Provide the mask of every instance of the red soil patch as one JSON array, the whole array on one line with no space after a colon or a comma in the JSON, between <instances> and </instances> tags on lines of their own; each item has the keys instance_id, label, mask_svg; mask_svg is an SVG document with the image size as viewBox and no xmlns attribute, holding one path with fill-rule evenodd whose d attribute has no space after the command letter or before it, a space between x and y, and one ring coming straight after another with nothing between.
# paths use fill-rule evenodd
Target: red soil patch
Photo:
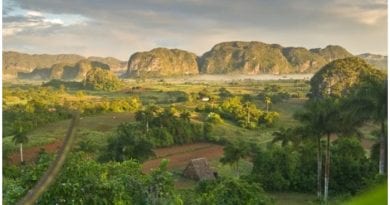
<instances>
[{"instance_id":1,"label":"red soil patch","mask_svg":"<svg viewBox=\"0 0 390 205\"><path fill-rule=\"evenodd\" d=\"M218 159L223 155L223 146L207 143L198 143L196 144L190 144L178 146L174 146L167 148L154 149L157 158L152 160L147 161L142 164L142 170L146 173L151 171L151 169L155 169L159 166L162 159L169 159L168 169L184 168L188 163L191 159L203 157L209 160Z\"/></svg>"},{"instance_id":2,"label":"red soil patch","mask_svg":"<svg viewBox=\"0 0 390 205\"><path fill-rule=\"evenodd\" d=\"M207 158L208 160L219 159L223 154L223 148L222 146L209 143L196 143L194 144L190 144L173 146L171 147L154 149L155 155L156 153L156 158L143 163L142 168L143 172L149 172L159 166L162 159L169 159L168 169L180 168L184 168L188 163L191 159L203 157ZM43 149L49 153L55 153L59 150L64 141L60 140L55 142L48 144L36 147L28 148L23 150L24 159L26 163L30 163L36 160L41 149ZM20 153L15 151L9 158L9 162L12 164L16 164L20 163Z\"/></svg>"},{"instance_id":3,"label":"red soil patch","mask_svg":"<svg viewBox=\"0 0 390 205\"><path fill-rule=\"evenodd\" d=\"M48 153L55 153L59 150L63 143L62 139L57 141L49 144L25 149L23 149L23 157L25 162L28 163L35 161L38 157L38 155L41 149L43 149ZM12 164L16 164L20 163L20 151L13 153L9 158L10 163Z\"/></svg>"}]
</instances>

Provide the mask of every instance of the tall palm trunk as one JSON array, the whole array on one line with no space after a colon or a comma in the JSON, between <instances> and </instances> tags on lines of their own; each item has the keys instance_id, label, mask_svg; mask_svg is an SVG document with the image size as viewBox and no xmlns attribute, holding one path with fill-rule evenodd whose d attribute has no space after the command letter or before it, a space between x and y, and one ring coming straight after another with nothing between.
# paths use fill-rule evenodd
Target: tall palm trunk
<instances>
[{"instance_id":1,"label":"tall palm trunk","mask_svg":"<svg viewBox=\"0 0 390 205\"><path fill-rule=\"evenodd\" d=\"M247 104L247 123L249 127L250 119L249 106L249 104Z\"/></svg>"},{"instance_id":2,"label":"tall palm trunk","mask_svg":"<svg viewBox=\"0 0 390 205\"><path fill-rule=\"evenodd\" d=\"M24 160L23 157L23 145L24 144L20 143L20 157L22 164Z\"/></svg>"},{"instance_id":3,"label":"tall palm trunk","mask_svg":"<svg viewBox=\"0 0 390 205\"><path fill-rule=\"evenodd\" d=\"M325 169L324 186L324 200L327 205L328 195L329 184L330 166L330 135L328 132L327 137L326 149L325 160Z\"/></svg>"},{"instance_id":4,"label":"tall palm trunk","mask_svg":"<svg viewBox=\"0 0 390 205\"><path fill-rule=\"evenodd\" d=\"M318 199L321 199L322 193L322 186L321 182L322 174L322 160L321 137L318 136L317 139L317 195Z\"/></svg>"},{"instance_id":5,"label":"tall palm trunk","mask_svg":"<svg viewBox=\"0 0 390 205\"><path fill-rule=\"evenodd\" d=\"M238 178L240 177L239 164L239 159L236 163L236 174Z\"/></svg>"},{"instance_id":6,"label":"tall palm trunk","mask_svg":"<svg viewBox=\"0 0 390 205\"><path fill-rule=\"evenodd\" d=\"M382 175L384 174L385 162L385 131L385 127L384 122L381 122L381 128L380 141L380 145L379 162L379 174Z\"/></svg>"}]
</instances>

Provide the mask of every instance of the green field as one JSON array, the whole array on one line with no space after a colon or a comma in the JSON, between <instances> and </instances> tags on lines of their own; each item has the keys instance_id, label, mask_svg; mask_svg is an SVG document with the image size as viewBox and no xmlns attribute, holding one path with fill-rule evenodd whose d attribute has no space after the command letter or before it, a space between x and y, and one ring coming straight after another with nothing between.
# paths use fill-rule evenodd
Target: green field
<instances>
[{"instance_id":1,"label":"green field","mask_svg":"<svg viewBox=\"0 0 390 205\"><path fill-rule=\"evenodd\" d=\"M225 82L178 83L164 82L157 80L148 80L144 82L128 82L125 88L116 92L83 90L82 99L92 102L101 99L121 99L133 96L138 96L144 106L154 104L163 107L173 106L178 109L191 111L191 122L200 123L207 120L207 112L197 112L196 109L199 104L210 105L211 102L202 102L198 99L180 100L182 98L207 89L210 95L218 96L221 88L225 88L234 96L249 97L254 104L261 110L266 110L265 101L258 96L269 85L277 86L280 91L286 92L295 95L286 99L271 103L270 111L279 112L279 118L276 123L271 126L259 126L253 129L242 128L234 121L230 119L224 119L222 123L214 125L211 134L214 142L222 143L239 140L252 143L260 144L265 147L272 141L274 132L282 128L292 127L299 124L292 115L303 108L309 87L306 81L282 80L263 81L243 80L229 83ZM134 112L126 112L114 113L113 112L82 116L76 132L76 143L73 150L88 149L92 156L96 157L107 147L107 139L115 135L115 131L120 124L126 122L135 122ZM62 140L71 120L61 120L40 126L27 133L29 140L23 147L28 150L58 142ZM314 194L291 193L270 193L276 204L318 204ZM184 167L172 169L176 188L188 194L185 190L191 190L196 186L196 182L182 177L181 172ZM231 165L223 165L218 158L210 161L211 166L215 168L222 177L237 177L237 171ZM3 156L8 157L17 155L19 146L12 141L12 136L3 136ZM240 160L239 165L239 175L249 175L253 166L248 160ZM370 132L378 127L375 125L369 125L362 129L366 140L374 140ZM64 97L77 101L78 90L70 88ZM11 97L8 98L8 105L21 104L26 104L26 100ZM18 88L23 89L26 85L7 84L4 86L11 90ZM225 99L218 97L214 103L218 105Z\"/></svg>"}]
</instances>

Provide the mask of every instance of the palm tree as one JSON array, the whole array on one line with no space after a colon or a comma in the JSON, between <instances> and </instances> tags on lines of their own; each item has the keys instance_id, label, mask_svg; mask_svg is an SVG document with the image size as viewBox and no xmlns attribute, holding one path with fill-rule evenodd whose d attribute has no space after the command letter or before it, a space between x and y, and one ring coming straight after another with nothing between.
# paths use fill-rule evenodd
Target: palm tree
<instances>
[{"instance_id":1,"label":"palm tree","mask_svg":"<svg viewBox=\"0 0 390 205\"><path fill-rule=\"evenodd\" d=\"M136 111L135 118L136 120L141 122L145 124L145 129L148 134L149 128L149 121L151 120L151 116L149 114L146 110L141 110L137 112Z\"/></svg>"},{"instance_id":2,"label":"palm tree","mask_svg":"<svg viewBox=\"0 0 390 205\"><path fill-rule=\"evenodd\" d=\"M265 100L266 108L266 112L270 111L269 110L269 105L272 103L271 98L266 96L264 102Z\"/></svg>"},{"instance_id":3,"label":"palm tree","mask_svg":"<svg viewBox=\"0 0 390 205\"><path fill-rule=\"evenodd\" d=\"M180 118L187 122L190 122L191 114L189 111L186 110L180 113Z\"/></svg>"},{"instance_id":4,"label":"palm tree","mask_svg":"<svg viewBox=\"0 0 390 205\"><path fill-rule=\"evenodd\" d=\"M295 114L295 118L301 121L305 130L316 139L317 143L317 195L320 199L321 195L321 186L322 164L321 138L326 136L325 159L324 189L324 200L327 201L328 196L330 168L330 136L339 132L341 124L340 125L341 117L338 107L338 101L334 99L330 98L326 98L319 100L313 100L308 102L305 106L305 111Z\"/></svg>"},{"instance_id":5,"label":"palm tree","mask_svg":"<svg viewBox=\"0 0 390 205\"><path fill-rule=\"evenodd\" d=\"M247 117L246 122L249 127L250 121L250 113L249 106L249 102L247 102L245 103L246 107L247 115L246 119Z\"/></svg>"},{"instance_id":6,"label":"palm tree","mask_svg":"<svg viewBox=\"0 0 390 205\"><path fill-rule=\"evenodd\" d=\"M135 118L136 120L141 122L141 123L145 124L145 129L148 134L149 131L150 123L156 116L158 112L159 108L156 106L150 106L146 108L146 109L138 111L135 116Z\"/></svg>"},{"instance_id":7,"label":"palm tree","mask_svg":"<svg viewBox=\"0 0 390 205\"><path fill-rule=\"evenodd\" d=\"M348 110L351 116L354 116L355 119L366 120L371 120L375 122L380 124L380 129L379 142L380 146L379 161L379 174L385 174L385 149L387 149L386 144L386 134L387 112L387 79L383 79L371 77L366 77L356 88L349 99L346 100L345 106Z\"/></svg>"},{"instance_id":8,"label":"palm tree","mask_svg":"<svg viewBox=\"0 0 390 205\"><path fill-rule=\"evenodd\" d=\"M272 141L272 143L275 143L280 141L282 146L287 146L289 142L291 142L296 146L298 145L299 141L298 137L298 133L296 133L296 130L292 128L286 128L288 129L282 128L279 130L272 133L274 134L272 134L274 137Z\"/></svg>"},{"instance_id":9,"label":"palm tree","mask_svg":"<svg viewBox=\"0 0 390 205\"><path fill-rule=\"evenodd\" d=\"M15 135L14 134L13 140L15 144L19 144L20 146L20 158L22 164L24 162L23 155L23 143L27 143L28 142L28 138L25 132L20 128Z\"/></svg>"},{"instance_id":10,"label":"palm tree","mask_svg":"<svg viewBox=\"0 0 390 205\"><path fill-rule=\"evenodd\" d=\"M226 164L235 165L236 173L239 178L240 173L239 172L239 160L249 155L250 151L250 147L244 141L240 140L237 142L231 142L226 146L224 148L224 156L220 159L221 163Z\"/></svg>"}]
</instances>

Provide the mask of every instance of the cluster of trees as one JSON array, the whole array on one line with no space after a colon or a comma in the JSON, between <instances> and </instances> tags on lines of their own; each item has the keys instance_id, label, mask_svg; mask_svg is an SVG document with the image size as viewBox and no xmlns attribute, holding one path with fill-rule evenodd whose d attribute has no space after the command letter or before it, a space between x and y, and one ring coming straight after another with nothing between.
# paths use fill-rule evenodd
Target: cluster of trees
<instances>
[{"instance_id":1,"label":"cluster of trees","mask_svg":"<svg viewBox=\"0 0 390 205\"><path fill-rule=\"evenodd\" d=\"M212 122L214 121L223 122L219 119L213 119L221 117L225 119L234 121L241 127L252 129L262 125L271 126L279 119L279 114L276 112L270 111L270 106L273 102L273 98L278 102L289 98L288 93L282 92L272 95L259 95L258 99L265 103L265 111L259 109L253 101L255 100L253 96L249 95L237 96L233 96L231 92L222 86L219 90L218 96L213 94L206 88L202 90L192 97L202 101L202 98L207 97L207 103L201 103L196 106L196 111L203 112L209 112L208 119ZM269 89L279 91L280 87L276 86L271 88L266 87L267 93Z\"/></svg>"},{"instance_id":2,"label":"cluster of trees","mask_svg":"<svg viewBox=\"0 0 390 205\"><path fill-rule=\"evenodd\" d=\"M139 162L131 160L124 161L120 163L116 162L100 163L90 159L84 153L80 152L71 155L65 164L60 174L53 185L40 197L37 204L133 204L183 204L179 196L174 190L172 174L166 171L167 165L167 161L163 161L158 169L147 175L142 174ZM53 159L43 152L40 157L36 165L25 165L19 168L9 166L4 172L4 177L3 202L6 204L14 204L35 184Z\"/></svg>"},{"instance_id":3,"label":"cluster of trees","mask_svg":"<svg viewBox=\"0 0 390 205\"><path fill-rule=\"evenodd\" d=\"M254 146L237 143L233 143L225 147L225 155L220 161L234 165L239 160L246 157L252 159L254 167L250 178L262 184L266 190L314 192L316 190L319 199L327 201L329 194L354 194L382 178L375 175L383 176L385 172L386 135L387 113L387 80L385 75L370 67L362 60L354 58L338 60L326 66L314 76L311 82L312 90L311 97L305 105L303 110L298 112L293 116L301 122L297 127L283 128L274 133L274 142L280 141L282 147L273 146L264 151L259 148L251 149ZM371 157L367 158L364 150L357 139L361 134L358 129L367 122L376 123L379 128L377 132L378 138L378 146L374 146Z\"/></svg>"},{"instance_id":4,"label":"cluster of trees","mask_svg":"<svg viewBox=\"0 0 390 205\"><path fill-rule=\"evenodd\" d=\"M197 123L191 121L191 112L184 110L180 111L173 107L162 108L162 107L151 105L142 110L138 111L136 114L136 120L140 123L140 127L142 131L146 133L152 141L155 146L159 147L164 146L168 146L174 144L182 144L205 140L208 138L207 133L211 130L207 130L209 126L205 126L204 123Z\"/></svg>"},{"instance_id":5,"label":"cluster of trees","mask_svg":"<svg viewBox=\"0 0 390 205\"><path fill-rule=\"evenodd\" d=\"M131 96L131 97L111 99L107 98L103 98L98 100L89 100L68 101L64 101L63 107L69 110L78 110L84 115L90 115L102 113L113 112L133 112L138 110L142 108L142 103L139 98L135 96Z\"/></svg>"},{"instance_id":6,"label":"cluster of trees","mask_svg":"<svg viewBox=\"0 0 390 205\"><path fill-rule=\"evenodd\" d=\"M273 111L269 111L269 104L270 106L271 102L269 98L266 99L266 109L268 109L264 111L257 107L255 103L246 100L242 97L238 96L234 96L236 97L231 97L224 100L219 104L215 102L203 103L198 105L195 110L199 112L208 112L214 115L213 113L217 114L221 117L225 119L234 121L240 126L245 128L252 129L262 125L269 126L273 126L275 122L279 119L279 113Z\"/></svg>"},{"instance_id":7,"label":"cluster of trees","mask_svg":"<svg viewBox=\"0 0 390 205\"><path fill-rule=\"evenodd\" d=\"M253 163L254 167L251 176L254 181L261 182L264 189L271 191L290 191L307 192L312 193L316 191L317 175L315 171L317 166L316 151L316 147L315 143L307 141L298 147L289 144L283 147L277 146L272 146L267 150L258 149L254 154ZM375 181L375 166L374 162L365 156L365 152L356 138L340 138L333 142L331 146L332 153L331 158L332 173L329 180L332 194L354 194L363 189Z\"/></svg>"},{"instance_id":8,"label":"cluster of trees","mask_svg":"<svg viewBox=\"0 0 390 205\"><path fill-rule=\"evenodd\" d=\"M5 88L3 95L3 118L8 120L3 121L3 136L8 136L17 134L21 128L24 133L39 126L47 123L69 118L70 117L67 110L62 105L62 97L63 93L53 90L55 89L44 87L31 87L24 90L18 88L12 89Z\"/></svg>"},{"instance_id":9,"label":"cluster of trees","mask_svg":"<svg viewBox=\"0 0 390 205\"><path fill-rule=\"evenodd\" d=\"M279 115L277 112L267 111L262 111L261 109L257 108L255 104L247 101L243 102L242 98L237 96L235 97L229 98L223 101L221 105L219 106L217 111L219 112L221 116L227 119L233 120L237 122L241 127L250 128L255 128L260 125L272 126L279 117Z\"/></svg>"},{"instance_id":10,"label":"cluster of trees","mask_svg":"<svg viewBox=\"0 0 390 205\"><path fill-rule=\"evenodd\" d=\"M173 107L163 108L156 106L150 106L142 110L136 112L136 123L124 123L119 126L114 136L108 140L108 144L107 149L100 158L103 161L115 160L113 161L124 161L130 159L136 159L140 161L143 161L154 155L151 148L160 147L164 147L176 144L182 144L208 140L212 127L210 123L195 123L190 121L191 113L185 110L180 112Z\"/></svg>"},{"instance_id":11,"label":"cluster of trees","mask_svg":"<svg viewBox=\"0 0 390 205\"><path fill-rule=\"evenodd\" d=\"M8 120L3 122L3 136L8 136L15 135L21 129L26 132L40 126L48 123L70 118L69 111L74 110L78 110L84 115L89 115L107 112L130 112L139 110L142 106L141 100L137 97L133 96L132 97L113 99L103 98L99 100L94 100L85 98L83 93L79 92L75 94L76 98L65 90L64 88L56 90L51 87L40 87L27 88L26 90L18 89L4 89L3 102L3 117Z\"/></svg>"},{"instance_id":12,"label":"cluster of trees","mask_svg":"<svg viewBox=\"0 0 390 205\"><path fill-rule=\"evenodd\" d=\"M266 205L273 204L272 198L267 195L262 188L259 183L252 182L249 180L240 179L236 178L220 178L215 181L204 181L199 184L196 188L196 193L198 196L195 204L206 205L213 204L235 205L239 204L262 205Z\"/></svg>"},{"instance_id":13,"label":"cluster of trees","mask_svg":"<svg viewBox=\"0 0 390 205\"><path fill-rule=\"evenodd\" d=\"M131 159L120 162L114 162L100 163L92 159L83 152L77 152L69 156L60 174L55 181L38 200L37 203L42 204L51 204L55 203L62 204L170 204L174 205L191 204L225 204L229 205L238 204L248 204L265 205L272 204L273 200L264 192L259 183L244 179L221 177L214 181L203 181L196 186L190 197L174 189L173 174L167 171L168 160L163 160L158 168L147 174L143 174L141 170L141 166L138 162ZM43 151L35 165L24 165L20 167L7 166L4 172L3 204L15 204L38 180L54 158Z\"/></svg>"},{"instance_id":14,"label":"cluster of trees","mask_svg":"<svg viewBox=\"0 0 390 205\"><path fill-rule=\"evenodd\" d=\"M318 177L316 172L317 164L317 149L316 144L312 139L293 140L284 138L279 138L265 148L256 144L245 142L241 140L228 143L224 150L224 155L220 161L225 164L229 164L234 167L240 180L261 184L261 186L264 190L273 192L288 191L310 193L314 193L316 190ZM330 166L332 166L332 173L329 179L332 195L353 195L367 188L367 187L379 182L376 174L378 170L376 163L377 159L367 157L365 151L356 137L343 137L332 142L330 149L332 153L330 161ZM252 172L248 175L240 175L238 167L241 159L246 159L251 161L253 165ZM325 143L321 143L322 149L322 161L325 157ZM287 143L282 143L282 147L274 143L279 141L287 141ZM322 179L325 173L321 173ZM324 163L320 166L324 167Z\"/></svg>"},{"instance_id":15,"label":"cluster of trees","mask_svg":"<svg viewBox=\"0 0 390 205\"><path fill-rule=\"evenodd\" d=\"M384 175L385 147L385 125L387 121L387 78L385 74L371 67L362 59L352 57L334 61L323 67L311 80L311 88L310 99L303 112L296 116L302 123L304 129L308 131L309 135L317 141L317 160L318 164L317 168L318 184L317 193L320 198L322 192L321 188L323 184L323 199L327 201L329 192L331 163L331 146L330 139L331 135L339 137L356 135L360 135L358 128L368 121L380 124L379 139L380 147L379 174ZM322 160L321 139L326 136L324 165L322 170ZM324 175L324 183L322 184L320 179L322 174Z\"/></svg>"},{"instance_id":16,"label":"cluster of trees","mask_svg":"<svg viewBox=\"0 0 390 205\"><path fill-rule=\"evenodd\" d=\"M104 70L99 68L95 69L93 69L87 72L85 79L83 82L84 86L90 89L99 90L111 91L120 89L123 85L123 81L119 80L117 76L108 70Z\"/></svg>"},{"instance_id":17,"label":"cluster of trees","mask_svg":"<svg viewBox=\"0 0 390 205\"><path fill-rule=\"evenodd\" d=\"M270 85L265 86L263 90L259 92L260 93L256 96L262 101L265 101L267 97L274 103L278 103L286 100L290 98L291 97L300 97L295 95L290 95L288 92L283 90L281 86L272 84Z\"/></svg>"},{"instance_id":18,"label":"cluster of trees","mask_svg":"<svg viewBox=\"0 0 390 205\"><path fill-rule=\"evenodd\" d=\"M343 163L331 157L334 155L330 137L334 136L338 138L352 136L357 136L361 135L358 128L362 126L368 121L376 123L380 126L378 143L380 144L379 155L379 165L378 169L380 175L384 175L385 149L385 144L386 134L385 129L387 121L387 82L386 75L372 68L359 58L345 58L347 59L337 60L329 64L320 70L311 80L311 93L310 98L303 110L294 116L302 123L299 127L292 129L298 132L285 133L285 137L293 135L297 137L310 139L316 143L317 151L317 194L320 199L323 192L323 198L326 202L329 194L329 190L333 191L338 189L336 179L332 180L332 176L340 170L348 170L348 167L331 169L337 161L341 167ZM357 149L350 150L349 154L359 159L363 159L361 152ZM350 158L344 157L345 163L351 162L353 164L343 164L346 166L352 166L357 162ZM361 171L363 174L359 175L360 181L364 181L364 175L365 171ZM345 173L339 177L351 177L350 173ZM357 183L351 187L357 189L361 186ZM324 148L321 143L325 144Z\"/></svg>"}]
</instances>

